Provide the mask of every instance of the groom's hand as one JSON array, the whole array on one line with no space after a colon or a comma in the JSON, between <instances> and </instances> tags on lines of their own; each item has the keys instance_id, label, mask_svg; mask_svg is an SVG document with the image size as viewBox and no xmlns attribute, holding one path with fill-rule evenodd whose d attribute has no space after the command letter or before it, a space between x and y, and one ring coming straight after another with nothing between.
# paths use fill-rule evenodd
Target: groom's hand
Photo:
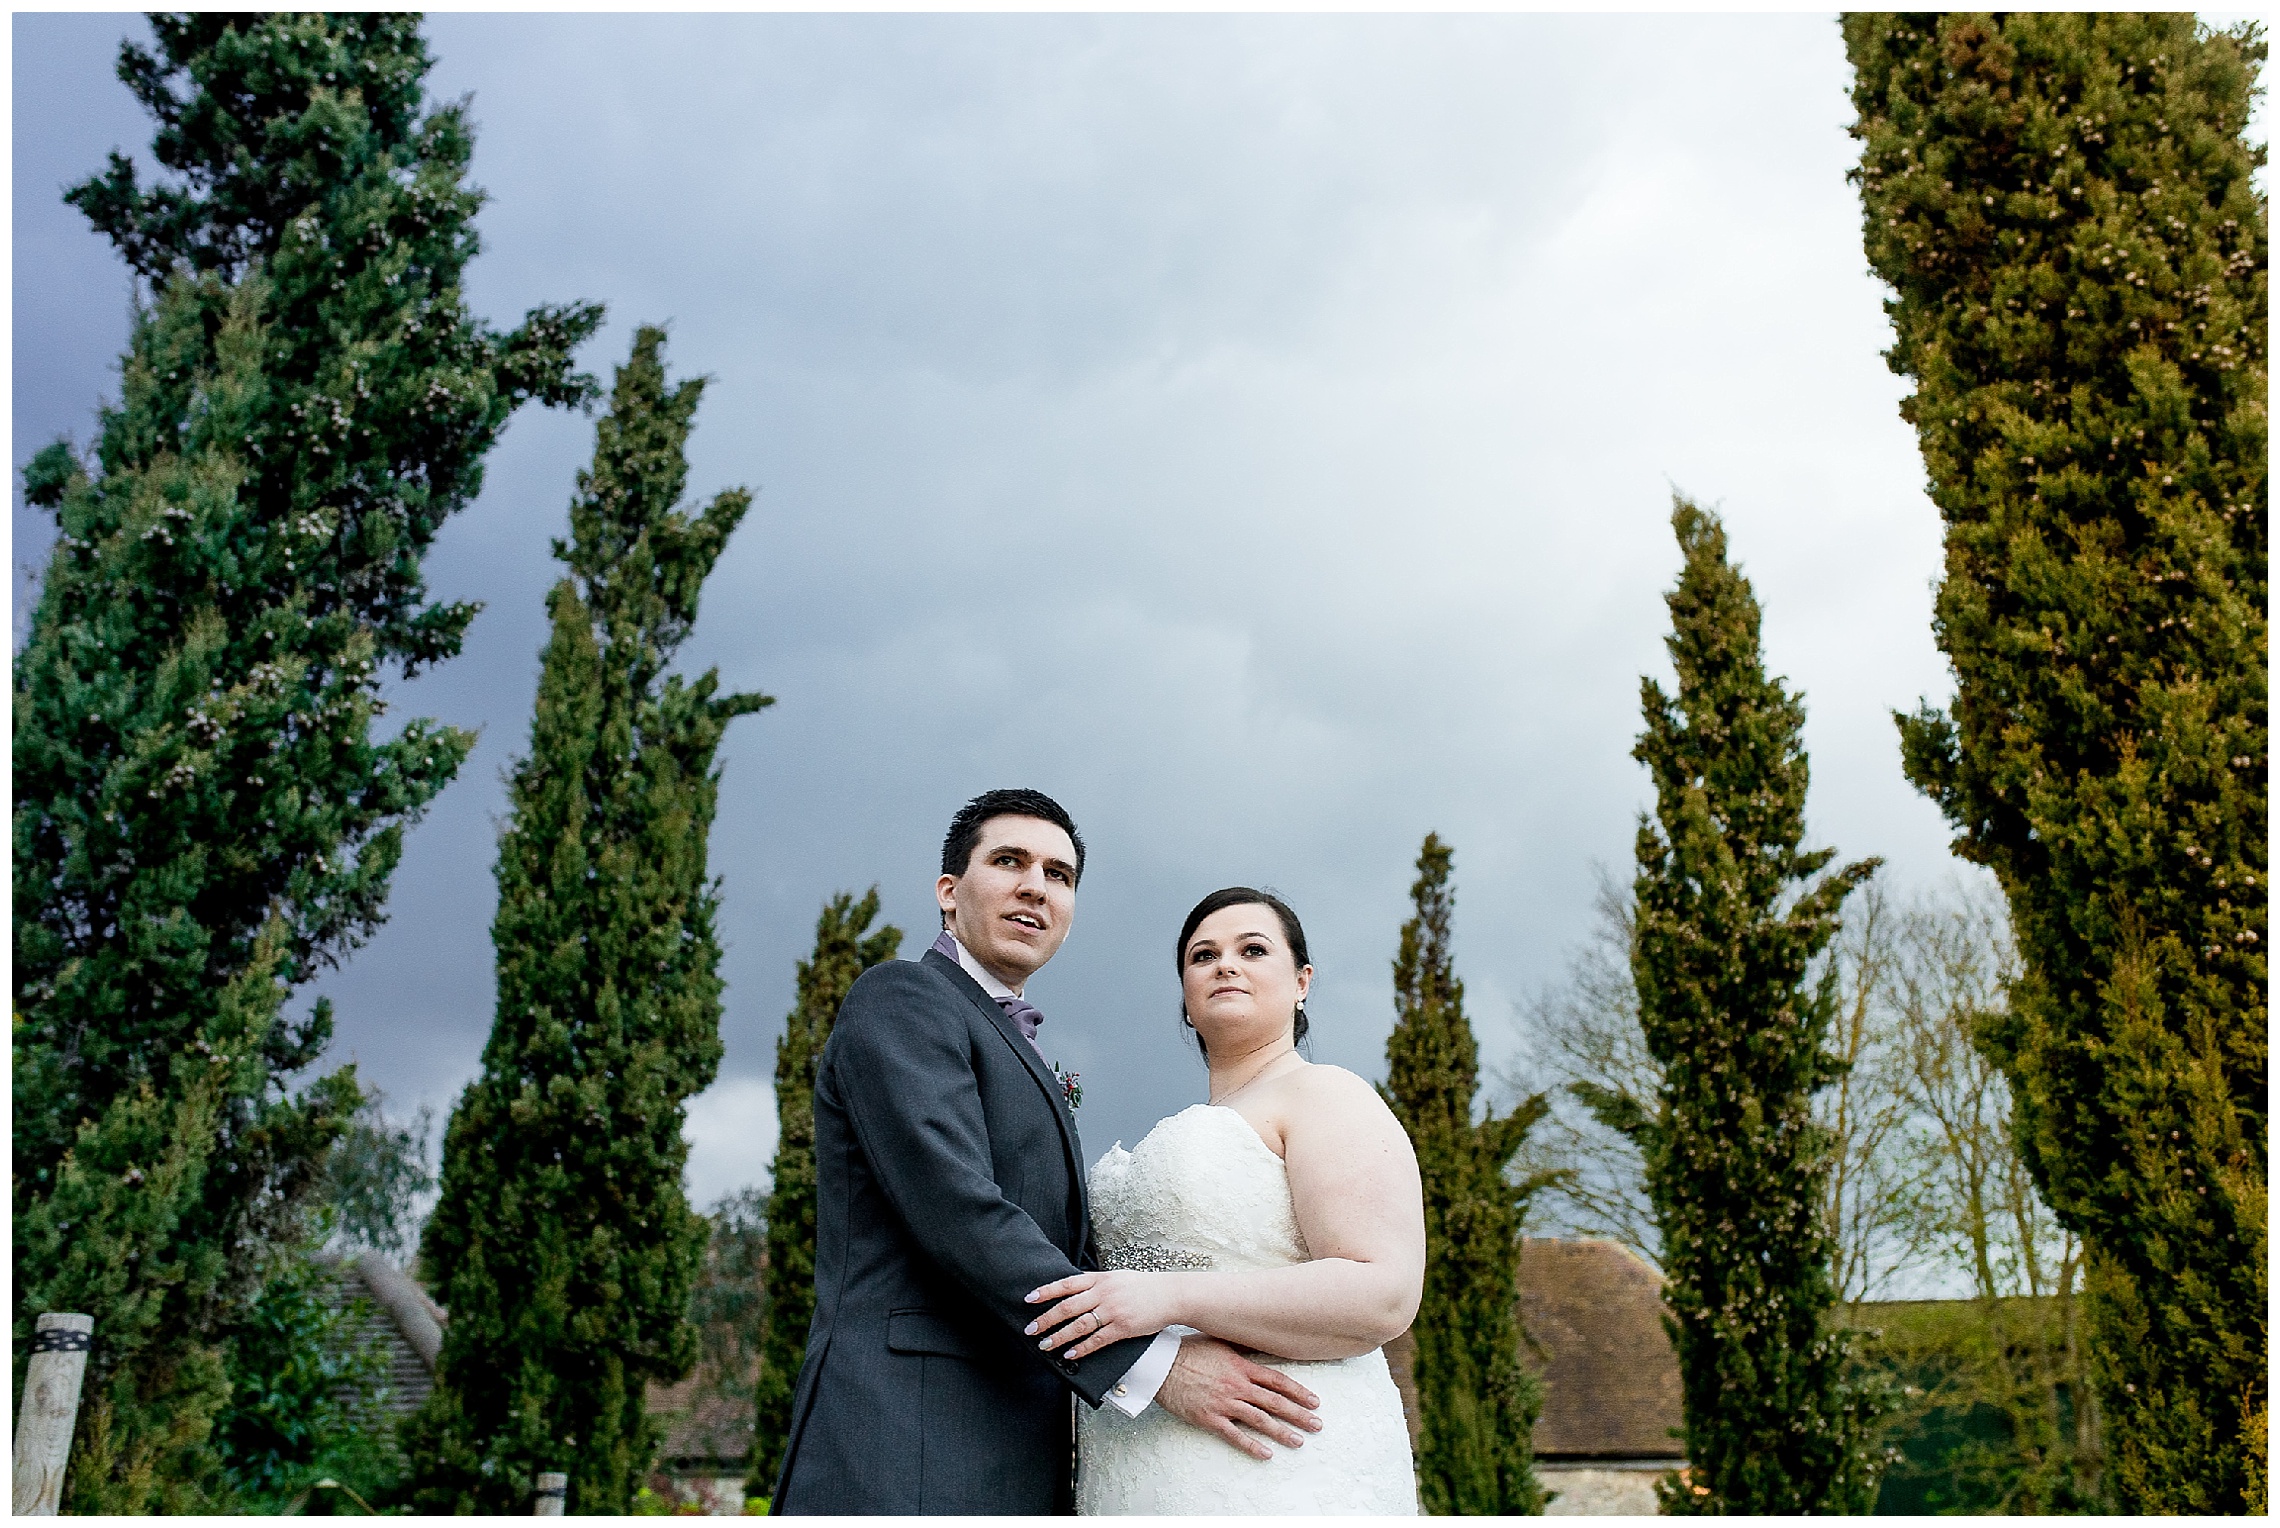
<instances>
[{"instance_id":1,"label":"groom's hand","mask_svg":"<svg viewBox=\"0 0 2280 1528\"><path fill-rule=\"evenodd\" d=\"M1227 1343L1205 1336L1186 1337L1154 1400L1169 1413L1218 1436L1256 1459L1271 1460L1272 1452L1259 1434L1294 1449L1303 1445L1299 1430L1319 1431L1322 1424L1315 1413L1319 1397L1281 1371L1250 1360Z\"/></svg>"}]
</instances>

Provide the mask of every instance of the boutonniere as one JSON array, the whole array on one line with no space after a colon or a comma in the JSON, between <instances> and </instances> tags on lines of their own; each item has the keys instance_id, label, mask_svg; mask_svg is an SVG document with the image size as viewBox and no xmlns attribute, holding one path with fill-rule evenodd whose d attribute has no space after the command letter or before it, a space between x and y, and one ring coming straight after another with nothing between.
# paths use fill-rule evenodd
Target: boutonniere
<instances>
[{"instance_id":1,"label":"boutonniere","mask_svg":"<svg viewBox=\"0 0 2280 1528\"><path fill-rule=\"evenodd\" d=\"M1065 1100L1072 1113L1081 1105L1083 1091L1080 1080L1081 1073L1073 1071L1064 1072L1057 1061L1050 1065L1059 1083Z\"/></svg>"}]
</instances>

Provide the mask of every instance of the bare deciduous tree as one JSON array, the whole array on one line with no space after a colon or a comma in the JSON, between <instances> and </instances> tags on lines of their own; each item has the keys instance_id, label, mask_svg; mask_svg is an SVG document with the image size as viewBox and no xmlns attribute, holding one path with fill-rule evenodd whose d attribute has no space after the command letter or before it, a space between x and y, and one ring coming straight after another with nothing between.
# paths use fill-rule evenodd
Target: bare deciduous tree
<instances>
[{"instance_id":1,"label":"bare deciduous tree","mask_svg":"<svg viewBox=\"0 0 2280 1528\"><path fill-rule=\"evenodd\" d=\"M1843 1074L1816 1099L1816 1114L1832 1133L1832 1158L1825 1209L1837 1250L1833 1271L1843 1303L1852 1304L1888 1296L1895 1283L1914 1268L1924 1240L1914 1208L1910 1167L1904 1147L1911 1115L1904 1064L1896 1043L1892 997L1901 957L1898 938L1902 922L1883 889L1872 882L1851 900L1822 976L1836 1011L1829 1033L1831 1049L1844 1064Z\"/></svg>"},{"instance_id":2,"label":"bare deciduous tree","mask_svg":"<svg viewBox=\"0 0 2280 1528\"><path fill-rule=\"evenodd\" d=\"M1522 1056L1498 1074L1503 1087L1515 1098L1545 1094L1553 1109L1531 1135L1512 1167L1516 1174L1564 1169L1569 1173L1540 1196L1532 1229L1542 1233L1612 1238L1660 1264L1660 1235L1644 1187L1640 1151L1627 1137L1599 1123L1569 1089L1576 1082L1592 1082L1643 1101L1654 1099L1662 1078L1642 1035L1629 962L1633 929L1630 890L1599 866L1591 932L1570 955L1565 982L1538 992L1524 1013Z\"/></svg>"},{"instance_id":3,"label":"bare deciduous tree","mask_svg":"<svg viewBox=\"0 0 2280 1528\"><path fill-rule=\"evenodd\" d=\"M1639 1151L1627 1138L1599 1123L1569 1089L1580 1081L1623 1093L1651 1109L1662 1079L1640 1032L1630 966L1632 919L1629 889L1600 868L1590 934L1570 955L1564 981L1537 994L1525 1011L1523 1056L1501 1076L1515 1097L1546 1091L1555 1104L1516 1171L1568 1170L1570 1176L1545 1194L1537 1225L1555 1234L1610 1237L1659 1262L1659 1234L1645 1193ZM1816 1114L1835 1136L1827 1213L1837 1240L1836 1274L1843 1302L1880 1296L1915 1258L1921 1234L1911 1198L1911 1177L1899 1147L1908 1116L1899 1061L1893 1050L1891 990L1898 959L1894 942L1899 920L1873 883L1854 899L1824 965L1825 997L1837 1007L1829 1037L1847 1072L1815 1099Z\"/></svg>"},{"instance_id":4,"label":"bare deciduous tree","mask_svg":"<svg viewBox=\"0 0 2280 1528\"><path fill-rule=\"evenodd\" d=\"M1914 1185L1910 1206L1915 1242L1968 1281L1982 1314L1977 1339L1936 1355L1903 1355L1928 1383L1910 1398L1912 1411L1995 1409L2008 1433L1999 1443L1974 1442L1953 1463L1976 1507L2031 1512L2088 1508L2098 1502L2099 1418L2086 1384L2079 1300L2082 1248L2039 1197L2013 1140L2008 1086L1973 1042L1974 1032L2001 1009L2016 959L2003 902L1991 886L1959 884L1916 903L1902 921L1893 997L1895 1046L1910 1120L1904 1151Z\"/></svg>"},{"instance_id":5,"label":"bare deciduous tree","mask_svg":"<svg viewBox=\"0 0 2280 1528\"><path fill-rule=\"evenodd\" d=\"M1853 899L1822 971L1824 1000L1836 1005L1828 1042L1847 1069L1816 1101L1816 1114L1836 1137L1827 1209L1838 1245L1836 1277L1856 1320L1878 1324L1871 1302L1943 1287L1966 1290L1979 1307L1975 1322L1939 1325L1930 1346L1896 1329L1878 1341L1878 1359L1908 1376L1906 1402L1892 1423L1903 1432L1942 1410L1961 1417L1989 1407L2002 1418L2002 1436L1969 1444L1943 1463L1970 1503L1988 1510L2064 1510L2097 1502L2098 1420L2085 1383L2079 1311L2083 1251L2039 1197L2011 1136L2011 1100L2001 1075L1974 1045L1975 1030L2002 1009L2015 962L2004 902L1991 884L1954 880L1898 906L1872 884ZM1537 1202L1536 1227L1554 1234L1612 1237L1658 1262L1659 1240L1635 1146L1591 1117L1568 1085L1591 1082L1652 1105L1661 1079L1641 1037L1630 974L1631 916L1629 890L1601 870L1590 934L1571 954L1563 981L1537 994L1522 1014L1523 1056L1501 1076L1515 1097L1546 1091L1555 1105L1513 1170L1569 1172Z\"/></svg>"},{"instance_id":6,"label":"bare deciduous tree","mask_svg":"<svg viewBox=\"0 0 2280 1528\"><path fill-rule=\"evenodd\" d=\"M1907 1148L1919 1183L1915 1207L1922 1236L1984 1297L2056 1295L2077 1262L2072 1243L2037 1195L2011 1137L2009 1092L2000 1074L1973 1044L1973 1028L2001 1010L2015 963L2004 906L1991 888L1955 886L1939 897L1920 899L1903 920L1892 998L1903 1083L1915 1124Z\"/></svg>"}]
</instances>

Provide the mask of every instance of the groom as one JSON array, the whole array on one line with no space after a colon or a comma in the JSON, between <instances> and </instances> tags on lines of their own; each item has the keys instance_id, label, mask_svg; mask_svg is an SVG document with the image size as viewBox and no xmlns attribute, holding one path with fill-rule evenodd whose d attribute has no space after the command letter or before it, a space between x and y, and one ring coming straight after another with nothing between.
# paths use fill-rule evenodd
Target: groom
<instances>
[{"instance_id":1,"label":"groom","mask_svg":"<svg viewBox=\"0 0 2280 1528\"><path fill-rule=\"evenodd\" d=\"M1043 1016L1020 995L1068 935L1084 845L1066 811L1035 790L992 790L959 810L946 836L937 893L944 929L921 962L886 962L863 974L848 994L819 1064L814 1117L818 1185L815 1309L772 1510L800 1514L1046 1514L1072 1511L1073 1395L1136 1415L1152 1403L1264 1459L1260 1433L1296 1447L1316 1400L1303 1386L1214 1339L1166 1333L1119 1342L1076 1362L1043 1351L1022 1330L1035 1316L1028 1292L1093 1265L1081 1148L1070 1104L1036 1040Z\"/></svg>"}]
</instances>

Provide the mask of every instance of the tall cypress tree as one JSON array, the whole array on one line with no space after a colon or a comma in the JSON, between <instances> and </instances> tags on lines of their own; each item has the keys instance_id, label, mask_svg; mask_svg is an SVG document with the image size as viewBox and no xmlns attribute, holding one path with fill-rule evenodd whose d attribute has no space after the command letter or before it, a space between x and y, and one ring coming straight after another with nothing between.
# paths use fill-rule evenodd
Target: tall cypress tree
<instances>
[{"instance_id":1,"label":"tall cypress tree","mask_svg":"<svg viewBox=\"0 0 2280 1528\"><path fill-rule=\"evenodd\" d=\"M1452 956L1452 849L1430 833L1423 842L1412 892L1415 915L1404 925L1394 969L1397 1020L1388 1042L1389 1080L1381 1091L1409 1135L1419 1163L1425 1204L1427 1265L1421 1305L1414 1326L1414 1381L1421 1411L1417 1466L1421 1508L1430 1515L1539 1514L1547 1501L1533 1467L1532 1428L1541 1406L1541 1384L1521 1364L1516 1272L1526 1205L1547 1174L1510 1182L1506 1170L1548 1105L1538 1094L1507 1115L1475 1119L1479 1059Z\"/></svg>"},{"instance_id":2,"label":"tall cypress tree","mask_svg":"<svg viewBox=\"0 0 2280 1528\"><path fill-rule=\"evenodd\" d=\"M568 357L598 318L590 309L543 310L504 335L468 315L459 288L480 195L463 183L471 146L460 110L419 111L429 59L412 17L154 16L157 49L124 48L119 73L160 124L154 153L174 178L146 192L124 159L68 196L112 239L143 282L117 403L103 411L91 459L58 442L27 467L26 499L55 512L59 530L13 682L15 1381L19 1387L31 1320L43 1308L90 1312L98 1330L66 1504L81 1511L190 1510L213 1500L212 1420L227 1391L222 1351L256 1295L268 1249L301 1241L326 1150L359 1099L345 1069L291 1095L284 1079L317 1060L331 1033L326 1007L289 1021L283 998L378 924L405 824L452 778L472 739L422 721L375 740L381 679L452 656L472 608L428 603L419 566L437 528L479 490L482 458L521 402L575 403L589 388Z\"/></svg>"},{"instance_id":3,"label":"tall cypress tree","mask_svg":"<svg viewBox=\"0 0 2280 1528\"><path fill-rule=\"evenodd\" d=\"M1832 861L1834 850L1801 851L1808 775L1800 700L1762 668L1759 607L1745 578L1728 562L1726 538L1717 518L1678 497L1672 519L1685 564L1669 602L1677 697L1643 679L1644 731L1634 751L1656 784L1656 813L1639 821L1632 966L1644 1039L1664 1078L1652 1106L1596 1087L1577 1089L1605 1121L1638 1139L1662 1242L1670 1327L1681 1373L1689 1474L1659 1487L1666 1512L1864 1513L1876 1491L1865 1399L1844 1387L1845 1343L1823 1328L1837 1297L1824 1201L1832 1140L1811 1117L1811 1096L1838 1075L1839 1061L1823 1048L1835 1010L1834 980L1808 981L1809 966L1836 933L1843 899L1876 868L1860 861L1806 884Z\"/></svg>"},{"instance_id":4,"label":"tall cypress tree","mask_svg":"<svg viewBox=\"0 0 2280 1528\"><path fill-rule=\"evenodd\" d=\"M1891 368L1916 384L1901 412L1916 427L1947 541L1934 627L1958 681L1953 705L1900 718L1906 770L1957 828L1956 852L1993 870L2008 898L2023 968L2004 1016L1976 1037L2008 1077L2029 1170L2058 1215L2086 1239L2093 1378L2106 1423L2110 1483L2125 1511L2223 1513L2265 1510L2267 1406L2268 795L2267 202L2252 180L2267 155L2244 138L2265 47L2260 28L2211 33L2188 13L1848 16L1867 256L1893 291Z\"/></svg>"},{"instance_id":5,"label":"tall cypress tree","mask_svg":"<svg viewBox=\"0 0 2280 1528\"><path fill-rule=\"evenodd\" d=\"M775 1084L779 1132L767 1212L768 1269L749 1494L762 1497L771 1493L789 1430L791 1398L813 1317L816 1208L813 1101L817 1062L847 991L866 969L897 956L903 934L892 924L870 929L881 903L875 886L859 900L850 893L836 894L820 911L812 956L797 964L796 1002L777 1047Z\"/></svg>"},{"instance_id":6,"label":"tall cypress tree","mask_svg":"<svg viewBox=\"0 0 2280 1528\"><path fill-rule=\"evenodd\" d=\"M659 328L640 329L571 507L572 540L553 549L570 571L549 594L552 634L544 652L529 753L511 777L511 817L498 852L497 1007L480 1074L457 1102L446 1135L440 1199L423 1235L422 1260L450 1315L433 1394L405 1428L415 1504L425 1511L528 1512L537 1472L566 1470L573 1511L628 1512L654 1458L657 1431L645 1411L645 1386L681 1378L697 1353L688 1307L710 1229L684 1198L683 1105L712 1081L720 1057L715 888L707 873L707 842L719 785L713 758L728 722L772 703L761 694L720 694L714 670L690 682L663 672L695 621L702 584L751 501L744 489L724 491L694 516L676 509L686 482L685 446L704 383L667 384Z\"/></svg>"}]
</instances>

